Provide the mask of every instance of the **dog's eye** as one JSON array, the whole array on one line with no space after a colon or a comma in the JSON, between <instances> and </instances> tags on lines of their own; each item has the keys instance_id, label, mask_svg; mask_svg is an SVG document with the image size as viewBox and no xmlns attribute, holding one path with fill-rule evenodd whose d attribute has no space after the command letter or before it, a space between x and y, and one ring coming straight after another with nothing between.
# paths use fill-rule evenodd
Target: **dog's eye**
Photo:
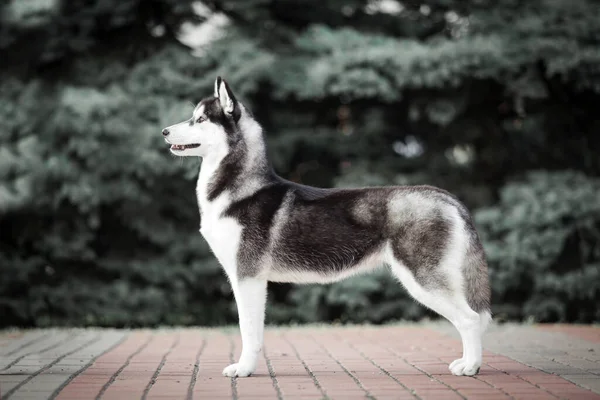
<instances>
[{"instance_id":1,"label":"dog's eye","mask_svg":"<svg viewBox=\"0 0 600 400\"><path fill-rule=\"evenodd\" d=\"M207 119L203 116L199 117L196 121L197 123L201 123L205 121Z\"/></svg>"}]
</instances>

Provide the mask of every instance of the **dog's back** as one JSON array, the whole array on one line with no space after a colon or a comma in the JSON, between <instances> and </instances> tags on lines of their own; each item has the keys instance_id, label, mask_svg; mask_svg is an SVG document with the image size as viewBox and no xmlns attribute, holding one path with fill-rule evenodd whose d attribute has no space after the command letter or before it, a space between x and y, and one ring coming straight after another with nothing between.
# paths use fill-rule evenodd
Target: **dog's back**
<instances>
[{"instance_id":1,"label":"dog's back","mask_svg":"<svg viewBox=\"0 0 600 400\"><path fill-rule=\"evenodd\" d=\"M447 276L439 271L448 252L460 252L464 261L461 270L452 272L462 274L468 293L469 305L477 312L489 310L489 287L487 283L487 268L481 245L466 208L455 198L445 191L429 186L386 187L353 189L323 189L300 185L276 177L272 184L231 205L224 215L235 218L245 228L240 248L238 272L243 277L262 275L273 281L305 283L324 283L340 280L350 275L393 263L390 256L410 270L419 284L425 287L448 287Z\"/></svg>"}]
</instances>

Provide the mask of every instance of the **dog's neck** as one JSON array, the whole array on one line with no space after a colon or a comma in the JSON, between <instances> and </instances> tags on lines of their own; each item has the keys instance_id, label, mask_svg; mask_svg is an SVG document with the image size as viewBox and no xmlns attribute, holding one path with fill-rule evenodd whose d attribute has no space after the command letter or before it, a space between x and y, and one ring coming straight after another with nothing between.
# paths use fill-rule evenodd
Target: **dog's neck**
<instances>
[{"instance_id":1,"label":"dog's neck","mask_svg":"<svg viewBox=\"0 0 600 400\"><path fill-rule=\"evenodd\" d=\"M261 126L244 111L238 123L239 130L242 136L240 140L230 144L229 148L223 149L219 152L212 153L203 158L198 179L197 196L201 214L213 211L221 213L223 209L233 202L251 195L272 181L273 173L267 156L266 145L263 135Z\"/></svg>"}]
</instances>

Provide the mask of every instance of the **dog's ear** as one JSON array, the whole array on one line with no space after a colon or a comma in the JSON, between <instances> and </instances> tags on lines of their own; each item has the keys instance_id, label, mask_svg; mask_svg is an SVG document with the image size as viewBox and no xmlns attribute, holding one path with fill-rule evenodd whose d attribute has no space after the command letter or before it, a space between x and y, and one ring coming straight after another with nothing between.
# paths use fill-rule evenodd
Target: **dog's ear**
<instances>
[{"instance_id":1,"label":"dog's ear","mask_svg":"<svg viewBox=\"0 0 600 400\"><path fill-rule=\"evenodd\" d=\"M232 115L236 109L237 105L237 101L234 95L226 81L218 77L215 83L216 89L218 86L217 92L217 96L219 99L221 106L225 113Z\"/></svg>"},{"instance_id":2,"label":"dog's ear","mask_svg":"<svg viewBox=\"0 0 600 400\"><path fill-rule=\"evenodd\" d=\"M222 78L219 76L218 76L215 81L214 86L214 97L219 98L219 88L222 81Z\"/></svg>"}]
</instances>

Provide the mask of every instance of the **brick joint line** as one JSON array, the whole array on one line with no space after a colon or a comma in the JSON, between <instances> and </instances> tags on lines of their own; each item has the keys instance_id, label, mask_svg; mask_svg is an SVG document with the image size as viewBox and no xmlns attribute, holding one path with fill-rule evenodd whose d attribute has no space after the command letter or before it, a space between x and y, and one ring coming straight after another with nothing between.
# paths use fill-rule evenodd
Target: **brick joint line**
<instances>
[{"instance_id":1,"label":"brick joint line","mask_svg":"<svg viewBox=\"0 0 600 400\"><path fill-rule=\"evenodd\" d=\"M507 392L503 389L499 387L497 387L493 384L484 380L477 376L473 376L473 378L489 386L490 387L495 389L501 392L507 396L512 399L515 399L515 397Z\"/></svg>"},{"instance_id":2,"label":"brick joint line","mask_svg":"<svg viewBox=\"0 0 600 400\"><path fill-rule=\"evenodd\" d=\"M490 387L500 391L512 399L514 399L514 397L503 390L503 389L496 387L492 384L482 379L479 376L475 375L470 377L471 378L481 382L486 385ZM461 397L466 398L455 389L448 385L444 382L429 374L420 368L415 365L408 363L415 368L420 371L448 387L457 392ZM434 356L438 360L445 364L447 363L439 357L434 355ZM417 347L418 349L423 351L424 353L431 354L431 353L425 350L420 347ZM445 348L450 349L450 346L444 345Z\"/></svg>"},{"instance_id":3,"label":"brick joint line","mask_svg":"<svg viewBox=\"0 0 600 400\"><path fill-rule=\"evenodd\" d=\"M238 400L237 383L237 382L236 378L232 377L231 378L232 399L234 400ZM230 335L229 334L230 347L230 351L229 355L230 361L231 364L235 363L234 354L235 344L232 336Z\"/></svg>"},{"instance_id":4,"label":"brick joint line","mask_svg":"<svg viewBox=\"0 0 600 400\"><path fill-rule=\"evenodd\" d=\"M100 391L96 397L96 400L100 400L106 391L121 373L129 364L132 358L134 357L147 347L154 337L153 333L146 341L145 343L141 345L138 349L127 358L125 362L110 378L103 386Z\"/></svg>"},{"instance_id":5,"label":"brick joint line","mask_svg":"<svg viewBox=\"0 0 600 400\"><path fill-rule=\"evenodd\" d=\"M560 398L560 397L548 390L534 383L527 380L516 374L513 375L494 367L488 363L484 363L489 367L495 370L500 372L505 375L509 376L513 376L522 381L547 393L556 398ZM500 354L496 352L493 353L507 358L515 362L520 364L525 365L541 372L548 375L552 375L554 374L549 374L545 371L517 360L505 354ZM451 346L445 345L448 350ZM447 333L446 336L450 336Z\"/></svg>"},{"instance_id":6,"label":"brick joint line","mask_svg":"<svg viewBox=\"0 0 600 400\"><path fill-rule=\"evenodd\" d=\"M565 350L561 349L564 355L568 355L569 357L577 359L595 363L600 365L600 360L596 360L585 356L580 354L569 353ZM599 374L588 370L584 368L577 367L569 364L564 364L563 362L555 360L553 357L543 356L547 359L573 368L577 368L581 370L592 374L597 375ZM573 336L563 332L554 332L543 329L541 329L545 333L560 334L564 335L565 339L573 338ZM590 341L583 338L575 337L579 341L588 342ZM518 350L513 347L512 350ZM588 343L593 345L595 343Z\"/></svg>"},{"instance_id":7,"label":"brick joint line","mask_svg":"<svg viewBox=\"0 0 600 400\"><path fill-rule=\"evenodd\" d=\"M9 352L4 355L6 357L10 356L23 349L46 338L51 335L48 332L47 334L43 334L24 343L13 350ZM2 370L9 368L10 367L7 367Z\"/></svg>"},{"instance_id":8,"label":"brick joint line","mask_svg":"<svg viewBox=\"0 0 600 400\"><path fill-rule=\"evenodd\" d=\"M562 361L558 360L554 357L543 355L541 356L546 360L551 361L561 365L576 369L581 372L583 372L594 375L600 375L600 373L588 370L588 369L575 366ZM591 359L584 356L575 354L571 354L561 349L560 351L565 355L567 355L578 360L587 361L596 363L600 363L600 361ZM520 361L511 357L508 352L505 356L510 358L515 361L533 368L538 369L534 365L530 365L529 363ZM568 338L570 335L560 331L556 332L563 335ZM557 334L551 331L544 330L543 329L544 333ZM513 346L510 346L510 350L517 351L519 350ZM581 386L576 382L569 381L581 387L586 390L589 390ZM581 341L585 341L585 339L579 338L575 338ZM561 376L554 373L550 373L553 375Z\"/></svg>"},{"instance_id":9,"label":"brick joint line","mask_svg":"<svg viewBox=\"0 0 600 400\"><path fill-rule=\"evenodd\" d=\"M464 399L466 399L467 398L456 389L430 374L421 368L405 359L403 359L404 362L427 376L431 379L440 383L448 388Z\"/></svg>"},{"instance_id":10,"label":"brick joint line","mask_svg":"<svg viewBox=\"0 0 600 400\"><path fill-rule=\"evenodd\" d=\"M305 361L301 358L297 349L288 338L284 335L282 335L285 341L290 345L294 352L297 358L302 364L309 375L312 379L315 385L319 390L321 392L325 399L329 399L329 398L326 392L320 384L316 376L313 372L308 366Z\"/></svg>"},{"instance_id":11,"label":"brick joint line","mask_svg":"<svg viewBox=\"0 0 600 400\"><path fill-rule=\"evenodd\" d=\"M568 380L570 379L565 378L560 375L548 372L528 362L522 361L517 359L510 355L510 352L505 352L499 353L494 351L493 353L507 358L519 364L524 365L542 373L549 376L555 376L575 385L577 388L594 393L596 393L587 388L580 385L579 383ZM562 397L541 386L533 382L527 380L517 374L510 374L506 372L494 367L488 363L484 363L489 367L506 375L513 376L524 382L533 386L547 393L556 398L560 398ZM511 350L515 351L517 350L514 346L510 346ZM452 336L447 333L442 333L446 336ZM590 372L584 369L579 369L588 373ZM551 360L557 363L563 364L555 360ZM579 368L564 364L572 368ZM543 358L549 359L545 357ZM449 348L448 346L445 347Z\"/></svg>"},{"instance_id":12,"label":"brick joint line","mask_svg":"<svg viewBox=\"0 0 600 400\"><path fill-rule=\"evenodd\" d=\"M19 357L10 363L5 367L1 370L3 371L8 369L15 365L19 362L24 358L35 353L43 353L49 350L51 350L69 341L73 340L73 337L67 337L47 347L37 351L31 351ZM77 333L73 336L76 337L80 335L81 334Z\"/></svg>"},{"instance_id":13,"label":"brick joint line","mask_svg":"<svg viewBox=\"0 0 600 400\"><path fill-rule=\"evenodd\" d=\"M448 388L459 396L463 399L467 398L459 392L454 388L425 371L421 368L411 363L403 357L397 352L393 349L386 346L381 346L383 345L375 344L377 345L392 353L406 364L414 368L427 376L431 379L443 385ZM370 344L374 344L370 339L366 338ZM366 337L361 333L362 338ZM410 393L415 393L412 389Z\"/></svg>"},{"instance_id":14,"label":"brick joint line","mask_svg":"<svg viewBox=\"0 0 600 400\"><path fill-rule=\"evenodd\" d=\"M343 339L339 338L346 342L348 346L360 354L364 358L372 364L379 369L386 375L392 379L416 398L421 399L415 392L402 383L396 378L388 371L366 355L361 351L354 347L351 343L347 342ZM387 352L389 350L386 348ZM340 337L336 335L336 337Z\"/></svg>"},{"instance_id":15,"label":"brick joint line","mask_svg":"<svg viewBox=\"0 0 600 400\"><path fill-rule=\"evenodd\" d=\"M68 356L100 340L101 338L100 334L96 334L92 339L86 342L82 345L67 353L59 357L55 360L37 371L21 382L6 393L3 399L6 400L19 389L39 375L50 368L55 365L63 359Z\"/></svg>"},{"instance_id":16,"label":"brick joint line","mask_svg":"<svg viewBox=\"0 0 600 400\"><path fill-rule=\"evenodd\" d=\"M476 375L469 377L480 382L494 389L498 390L504 394L512 399L515 399L515 397L511 395L507 392L500 388L493 385L493 384L486 381L482 379L477 375ZM440 358L436 356L437 359L443 363L446 364L446 362ZM420 370L421 369L415 366L415 368L419 369ZM440 382L447 386L444 382ZM419 347L417 348L421 349L423 348ZM448 347L446 346L446 348L450 348ZM489 366L487 363L485 364Z\"/></svg>"},{"instance_id":17,"label":"brick joint line","mask_svg":"<svg viewBox=\"0 0 600 400\"><path fill-rule=\"evenodd\" d=\"M48 400L54 400L66 386L78 376L90 367L98 358L112 350L124 342L128 336L128 333L119 340L114 344L101 353L94 357L83 367L73 374L54 391L50 396Z\"/></svg>"},{"instance_id":18,"label":"brick joint line","mask_svg":"<svg viewBox=\"0 0 600 400\"><path fill-rule=\"evenodd\" d=\"M497 390L498 390L507 396L512 399L517 399L512 395L508 393L508 392L501 388L496 386L492 383L485 381L476 377L474 377L478 380Z\"/></svg>"},{"instance_id":19,"label":"brick joint line","mask_svg":"<svg viewBox=\"0 0 600 400\"><path fill-rule=\"evenodd\" d=\"M584 368L578 367L558 360L557 361L555 357L543 356L546 360L554 362L567 367L577 369L579 373L580 372L583 372L598 376L600 373L594 372L595 371L590 371ZM574 358L576 358L580 360L585 360L585 358L583 358L575 356ZM564 352L562 352L566 354L568 353ZM552 373L555 375L557 374Z\"/></svg>"},{"instance_id":20,"label":"brick joint line","mask_svg":"<svg viewBox=\"0 0 600 400\"><path fill-rule=\"evenodd\" d=\"M207 340L206 336L202 336L202 344L196 356L196 360L194 366L190 383L188 390L186 400L193 400L193 391L197 380L197 376L199 372L200 358L207 344Z\"/></svg>"},{"instance_id":21,"label":"brick joint line","mask_svg":"<svg viewBox=\"0 0 600 400\"><path fill-rule=\"evenodd\" d=\"M148 394L152 387L155 383L166 361L168 356L172 351L179 343L180 339L180 333L176 337L176 338L170 347L167 351L162 358L160 363L150 380L144 391L142 395L141 400L146 400Z\"/></svg>"},{"instance_id":22,"label":"brick joint line","mask_svg":"<svg viewBox=\"0 0 600 400\"><path fill-rule=\"evenodd\" d=\"M358 386L365 392L366 397L372 400L376 400L376 398L365 388L357 377L353 374L336 358L321 344L311 335L308 336L331 357L343 370L349 377L353 379Z\"/></svg>"},{"instance_id":23,"label":"brick joint line","mask_svg":"<svg viewBox=\"0 0 600 400\"><path fill-rule=\"evenodd\" d=\"M583 356L579 355L576 355L574 356L579 358L579 359L595 363L600 365L600 360L597 360ZM569 354L569 356L573 356L571 355Z\"/></svg>"},{"instance_id":24,"label":"brick joint line","mask_svg":"<svg viewBox=\"0 0 600 400\"><path fill-rule=\"evenodd\" d=\"M501 392L507 396L512 399L515 399L515 397L504 390L504 389L497 387L493 384L482 379L476 375L471 378L473 378L489 386L490 387L500 391ZM444 361L439 358L438 359L443 362ZM488 365L489 366L490 365L486 363L486 365Z\"/></svg>"},{"instance_id":25,"label":"brick joint line","mask_svg":"<svg viewBox=\"0 0 600 400\"><path fill-rule=\"evenodd\" d=\"M506 372L494 367L491 365L486 363L489 367L495 370L504 374L504 375L513 376L520 380L537 388L547 393L556 398L561 398L561 397L553 393L549 390L544 388L537 384L529 381L523 378L517 374L510 374ZM546 372L542 370L540 370L534 367L531 367L541 372L547 375L553 376L552 375L554 374L549 374ZM524 365L528 365L520 362L511 358L511 360ZM509 358L511 357L506 357Z\"/></svg>"},{"instance_id":26,"label":"brick joint line","mask_svg":"<svg viewBox=\"0 0 600 400\"><path fill-rule=\"evenodd\" d=\"M283 400L283 396L276 376L270 360L267 355L266 350L266 348L263 342L263 355L264 355L268 370L270 376L272 380L273 387L275 388L277 395L277 399L279 400Z\"/></svg>"}]
</instances>

